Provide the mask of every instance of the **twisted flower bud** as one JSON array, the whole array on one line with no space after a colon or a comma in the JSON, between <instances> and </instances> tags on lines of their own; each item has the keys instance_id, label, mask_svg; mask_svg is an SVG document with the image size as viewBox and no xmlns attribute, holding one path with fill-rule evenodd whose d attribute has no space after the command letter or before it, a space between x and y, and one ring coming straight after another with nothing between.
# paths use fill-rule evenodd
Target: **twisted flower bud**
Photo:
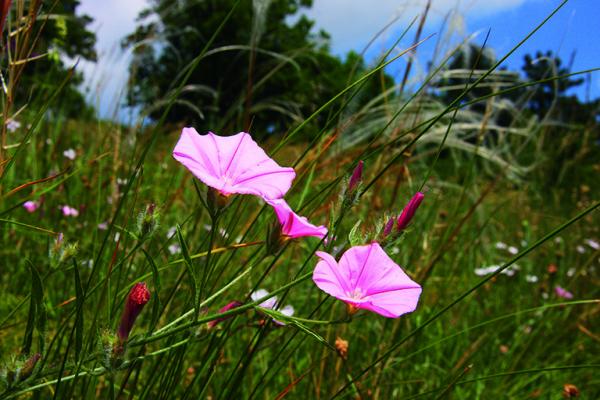
<instances>
[{"instance_id":1,"label":"twisted flower bud","mask_svg":"<svg viewBox=\"0 0 600 400\"><path fill-rule=\"evenodd\" d=\"M355 168L350 178L348 186L348 192L350 193L354 191L358 186L362 180L362 175L364 163L361 159Z\"/></svg>"},{"instance_id":2,"label":"twisted flower bud","mask_svg":"<svg viewBox=\"0 0 600 400\"><path fill-rule=\"evenodd\" d=\"M145 283L146 282L139 282L133 286L128 295L117 333L119 340L122 343L126 342L132 329L136 319L150 298L150 293Z\"/></svg>"},{"instance_id":3,"label":"twisted flower bud","mask_svg":"<svg viewBox=\"0 0 600 400\"><path fill-rule=\"evenodd\" d=\"M409 202L404 208L401 214L397 220L397 231L400 232L406 228L412 219L417 210L424 198L424 194L421 192L417 192Z\"/></svg>"}]
</instances>

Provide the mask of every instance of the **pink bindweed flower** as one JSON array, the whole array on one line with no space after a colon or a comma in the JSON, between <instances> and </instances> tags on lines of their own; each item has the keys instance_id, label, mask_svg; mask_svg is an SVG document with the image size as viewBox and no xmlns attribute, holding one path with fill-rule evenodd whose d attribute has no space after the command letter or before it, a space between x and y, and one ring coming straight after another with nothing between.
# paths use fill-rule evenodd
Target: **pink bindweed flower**
<instances>
[{"instance_id":1,"label":"pink bindweed flower","mask_svg":"<svg viewBox=\"0 0 600 400\"><path fill-rule=\"evenodd\" d=\"M557 285L555 288L555 292L557 296L566 299L571 299L574 297L572 293L565 289L560 286Z\"/></svg>"},{"instance_id":2,"label":"pink bindweed flower","mask_svg":"<svg viewBox=\"0 0 600 400\"><path fill-rule=\"evenodd\" d=\"M330 254L318 251L316 255L321 259L316 266L313 275L313 280L318 287L325 292L347 303L351 313L361 309L367 309L388 318L396 318L403 314L414 311L417 305L421 291L420 285L410 279L406 274L384 251L378 243L374 242L369 245L351 247L342 255L339 264Z\"/></svg>"},{"instance_id":3,"label":"pink bindweed flower","mask_svg":"<svg viewBox=\"0 0 600 400\"><path fill-rule=\"evenodd\" d=\"M420 205L424 198L424 194L418 191L404 208L401 214L397 220L397 230L400 231L404 230L408 225L412 219L417 209Z\"/></svg>"},{"instance_id":4,"label":"pink bindweed flower","mask_svg":"<svg viewBox=\"0 0 600 400\"><path fill-rule=\"evenodd\" d=\"M327 234L327 228L324 226L316 226L308 222L307 218L300 216L295 213L284 199L277 199L273 200L265 199L266 203L273 207L274 210L281 225L281 234L288 238L295 238L307 236L310 236L322 238Z\"/></svg>"},{"instance_id":5,"label":"pink bindweed flower","mask_svg":"<svg viewBox=\"0 0 600 400\"><path fill-rule=\"evenodd\" d=\"M143 282L138 282L133 286L128 295L125 306L118 329L117 334L120 341L122 343L126 342L132 329L136 319L141 312L145 305L150 299L150 293L145 283Z\"/></svg>"},{"instance_id":6,"label":"pink bindweed flower","mask_svg":"<svg viewBox=\"0 0 600 400\"><path fill-rule=\"evenodd\" d=\"M218 136L211 132L205 135L201 135L193 128L184 128L180 138L173 151L173 157L187 168L198 178L207 185L217 190L221 195L226 196L233 194L251 194L259 196L265 199L274 199L283 197L290 187L295 175L293 168L281 167L264 152L251 137L248 133L242 132L232 136Z\"/></svg>"},{"instance_id":7,"label":"pink bindweed flower","mask_svg":"<svg viewBox=\"0 0 600 400\"><path fill-rule=\"evenodd\" d=\"M79 215L79 211L75 208L71 207L67 205L64 205L60 207L60 208L64 216L71 216L76 217Z\"/></svg>"},{"instance_id":8,"label":"pink bindweed flower","mask_svg":"<svg viewBox=\"0 0 600 400\"><path fill-rule=\"evenodd\" d=\"M234 301L229 303L220 309L219 309L218 313L220 314L228 311L238 307L242 305L243 304L237 301ZM224 317L216 319L207 323L209 328L213 328L219 323L229 318L230 318L230 316L228 317Z\"/></svg>"},{"instance_id":9,"label":"pink bindweed flower","mask_svg":"<svg viewBox=\"0 0 600 400\"><path fill-rule=\"evenodd\" d=\"M39 207L39 203L35 201L27 201L23 203L23 206L27 212L32 213L36 211Z\"/></svg>"}]
</instances>

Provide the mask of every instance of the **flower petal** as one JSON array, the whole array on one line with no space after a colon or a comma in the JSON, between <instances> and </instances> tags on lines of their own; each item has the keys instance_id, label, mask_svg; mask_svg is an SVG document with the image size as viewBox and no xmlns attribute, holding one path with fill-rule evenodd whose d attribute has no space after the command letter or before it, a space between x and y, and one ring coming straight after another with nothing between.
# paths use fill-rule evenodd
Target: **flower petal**
<instances>
[{"instance_id":1,"label":"flower petal","mask_svg":"<svg viewBox=\"0 0 600 400\"><path fill-rule=\"evenodd\" d=\"M283 235L293 238L308 236L312 236L322 238L327 234L327 228L324 226L316 226L312 224L304 217L300 216L295 213L284 199L272 199L274 200L265 199L266 203L272 206L282 227L282 231Z\"/></svg>"},{"instance_id":2,"label":"flower petal","mask_svg":"<svg viewBox=\"0 0 600 400\"><path fill-rule=\"evenodd\" d=\"M316 266L313 273L313 280L318 287L325 292L337 298L342 300L346 298L346 293L349 292L348 279L347 271L342 271L333 257L328 253L317 251L316 254L321 259Z\"/></svg>"}]
</instances>

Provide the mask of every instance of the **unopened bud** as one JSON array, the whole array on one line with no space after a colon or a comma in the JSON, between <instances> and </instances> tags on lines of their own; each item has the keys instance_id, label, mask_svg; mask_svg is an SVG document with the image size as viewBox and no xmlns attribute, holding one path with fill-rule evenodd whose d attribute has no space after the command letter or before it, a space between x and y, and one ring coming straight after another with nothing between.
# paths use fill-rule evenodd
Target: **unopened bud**
<instances>
[{"instance_id":1,"label":"unopened bud","mask_svg":"<svg viewBox=\"0 0 600 400\"><path fill-rule=\"evenodd\" d=\"M219 309L218 313L223 313L238 307L242 305L242 303L237 301L234 301L229 303L220 309ZM213 328L219 323L229 318L231 318L230 316L226 316L226 317L219 318L212 321L208 322L208 327L212 329Z\"/></svg>"},{"instance_id":2,"label":"unopened bud","mask_svg":"<svg viewBox=\"0 0 600 400\"><path fill-rule=\"evenodd\" d=\"M414 216L417 210L424 198L424 194L418 191L404 208L401 214L397 220L397 231L399 232L404 230L408 225Z\"/></svg>"},{"instance_id":3,"label":"unopened bud","mask_svg":"<svg viewBox=\"0 0 600 400\"><path fill-rule=\"evenodd\" d=\"M138 227L138 234L140 238L145 238L151 236L156 230L158 226L159 216L155 209L157 207L153 203L148 206L146 210L139 214L137 223Z\"/></svg>"},{"instance_id":4,"label":"unopened bud","mask_svg":"<svg viewBox=\"0 0 600 400\"><path fill-rule=\"evenodd\" d=\"M361 183L362 179L362 175L364 163L361 159L355 168L350 178L348 186L348 192L352 192L357 189L358 185Z\"/></svg>"},{"instance_id":5,"label":"unopened bud","mask_svg":"<svg viewBox=\"0 0 600 400\"><path fill-rule=\"evenodd\" d=\"M132 329L136 319L150 298L150 293L145 283L143 282L139 282L133 286L128 295L117 333L120 342L124 344L127 340Z\"/></svg>"},{"instance_id":6,"label":"unopened bud","mask_svg":"<svg viewBox=\"0 0 600 400\"><path fill-rule=\"evenodd\" d=\"M385 237L389 236L392 231L394 224L394 218L392 217L391 216L385 225L383 231L383 237Z\"/></svg>"}]
</instances>

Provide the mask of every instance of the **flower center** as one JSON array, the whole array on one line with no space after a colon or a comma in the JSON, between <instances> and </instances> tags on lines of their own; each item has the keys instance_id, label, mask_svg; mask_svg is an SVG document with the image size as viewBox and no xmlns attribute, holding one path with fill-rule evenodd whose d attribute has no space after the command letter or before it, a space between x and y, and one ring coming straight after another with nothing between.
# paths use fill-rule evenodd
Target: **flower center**
<instances>
[{"instance_id":1,"label":"flower center","mask_svg":"<svg viewBox=\"0 0 600 400\"><path fill-rule=\"evenodd\" d=\"M350 297L354 300L362 300L364 296L360 288L357 288L349 294L349 298Z\"/></svg>"}]
</instances>

